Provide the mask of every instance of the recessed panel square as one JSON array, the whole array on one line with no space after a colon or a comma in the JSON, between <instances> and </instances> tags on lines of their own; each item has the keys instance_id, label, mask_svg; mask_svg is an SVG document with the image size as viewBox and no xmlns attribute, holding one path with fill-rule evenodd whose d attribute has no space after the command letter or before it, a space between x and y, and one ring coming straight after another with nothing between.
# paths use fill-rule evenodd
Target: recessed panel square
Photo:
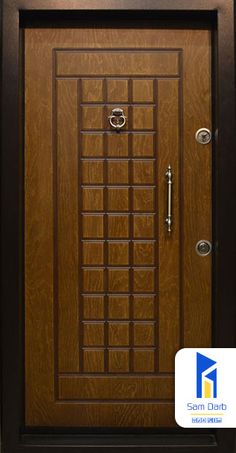
<instances>
[{"instance_id":1,"label":"recessed panel square","mask_svg":"<svg viewBox=\"0 0 236 453\"><path fill-rule=\"evenodd\" d=\"M104 290L104 269L95 269L89 268L91 269L84 269L83 272L83 291L86 292L90 293L103 292Z\"/></svg>"},{"instance_id":2,"label":"recessed panel square","mask_svg":"<svg viewBox=\"0 0 236 453\"><path fill-rule=\"evenodd\" d=\"M133 227L134 237L137 238L153 238L154 236L154 215L142 214L138 215L138 214L133 216Z\"/></svg>"},{"instance_id":3,"label":"recessed panel square","mask_svg":"<svg viewBox=\"0 0 236 453\"><path fill-rule=\"evenodd\" d=\"M116 373L124 373L129 371L129 351L127 350L122 350L118 349L120 350L110 350L109 353L109 372Z\"/></svg>"},{"instance_id":4,"label":"recessed panel square","mask_svg":"<svg viewBox=\"0 0 236 453\"><path fill-rule=\"evenodd\" d=\"M129 323L121 323L110 322L109 325L109 345L112 346L128 346L129 344Z\"/></svg>"},{"instance_id":5,"label":"recessed panel square","mask_svg":"<svg viewBox=\"0 0 236 453\"><path fill-rule=\"evenodd\" d=\"M153 102L154 98L153 87L153 80L147 79L136 79L138 80L133 80L133 102Z\"/></svg>"},{"instance_id":6,"label":"recessed panel square","mask_svg":"<svg viewBox=\"0 0 236 453\"><path fill-rule=\"evenodd\" d=\"M84 350L83 357L84 372L91 373L103 373L104 371L104 351L102 350Z\"/></svg>"},{"instance_id":7,"label":"recessed panel square","mask_svg":"<svg viewBox=\"0 0 236 453\"><path fill-rule=\"evenodd\" d=\"M154 290L154 269L135 268L133 271L134 285L134 292L140 293L153 292Z\"/></svg>"},{"instance_id":8,"label":"recessed panel square","mask_svg":"<svg viewBox=\"0 0 236 453\"><path fill-rule=\"evenodd\" d=\"M121 293L130 291L129 290L129 269L109 269L108 272L108 286L109 292Z\"/></svg>"},{"instance_id":9,"label":"recessed panel square","mask_svg":"<svg viewBox=\"0 0 236 453\"><path fill-rule=\"evenodd\" d=\"M103 135L102 133L98 134L94 133L84 133L80 136L82 137L81 151L81 155L84 157L102 157L104 153L103 140Z\"/></svg>"},{"instance_id":10,"label":"recessed panel square","mask_svg":"<svg viewBox=\"0 0 236 453\"><path fill-rule=\"evenodd\" d=\"M108 161L108 183L111 184L127 184L129 181L129 176L128 171L129 167L128 162L127 160L121 160L115 161L111 160L113 161Z\"/></svg>"},{"instance_id":11,"label":"recessed panel square","mask_svg":"<svg viewBox=\"0 0 236 453\"><path fill-rule=\"evenodd\" d=\"M129 207L129 190L128 188L124 188L118 187L120 188L108 188L108 210L111 211L128 211Z\"/></svg>"},{"instance_id":12,"label":"recessed panel square","mask_svg":"<svg viewBox=\"0 0 236 453\"><path fill-rule=\"evenodd\" d=\"M134 350L134 372L144 373L147 372L154 372L154 351L152 350L144 350L140 349L142 350Z\"/></svg>"},{"instance_id":13,"label":"recessed panel square","mask_svg":"<svg viewBox=\"0 0 236 453\"><path fill-rule=\"evenodd\" d=\"M141 184L146 185L155 183L154 182L154 162L151 160L134 160L133 163L133 183L136 184Z\"/></svg>"},{"instance_id":14,"label":"recessed panel square","mask_svg":"<svg viewBox=\"0 0 236 453\"><path fill-rule=\"evenodd\" d=\"M82 219L82 234L84 238L95 238L93 239L102 238L103 236L103 220L104 216L102 215L83 214Z\"/></svg>"},{"instance_id":15,"label":"recessed panel square","mask_svg":"<svg viewBox=\"0 0 236 453\"><path fill-rule=\"evenodd\" d=\"M155 196L154 188L145 187L135 187L133 190L133 207L134 211L145 211L147 212L154 211L155 207Z\"/></svg>"},{"instance_id":16,"label":"recessed panel square","mask_svg":"<svg viewBox=\"0 0 236 453\"><path fill-rule=\"evenodd\" d=\"M104 324L102 323L88 323L84 322L83 325L83 341L85 346L102 346L104 343Z\"/></svg>"},{"instance_id":17,"label":"recessed panel square","mask_svg":"<svg viewBox=\"0 0 236 453\"><path fill-rule=\"evenodd\" d=\"M108 215L108 237L111 238L128 238L129 236L129 215Z\"/></svg>"},{"instance_id":18,"label":"recessed panel square","mask_svg":"<svg viewBox=\"0 0 236 453\"><path fill-rule=\"evenodd\" d=\"M155 135L150 133L149 134L135 133L133 134L132 135L132 153L134 157L154 157L154 143Z\"/></svg>"},{"instance_id":19,"label":"recessed panel square","mask_svg":"<svg viewBox=\"0 0 236 453\"><path fill-rule=\"evenodd\" d=\"M128 156L128 134L126 133L120 132L119 135L116 131L111 133L107 134L107 138L108 154L109 157L124 157Z\"/></svg>"},{"instance_id":20,"label":"recessed panel square","mask_svg":"<svg viewBox=\"0 0 236 453\"><path fill-rule=\"evenodd\" d=\"M139 296L135 295L133 298L133 310L134 318L137 319L153 319L154 317L154 311L155 297L153 296Z\"/></svg>"},{"instance_id":21,"label":"recessed panel square","mask_svg":"<svg viewBox=\"0 0 236 453\"><path fill-rule=\"evenodd\" d=\"M104 121L105 115L104 108L99 106L94 107L90 106L82 107L82 128L86 130L103 129L104 125Z\"/></svg>"},{"instance_id":22,"label":"recessed panel square","mask_svg":"<svg viewBox=\"0 0 236 453\"><path fill-rule=\"evenodd\" d=\"M128 80L116 79L110 79L108 80L107 81L107 96L108 102L128 102Z\"/></svg>"},{"instance_id":23,"label":"recessed panel square","mask_svg":"<svg viewBox=\"0 0 236 453\"><path fill-rule=\"evenodd\" d=\"M133 247L133 261L134 265L152 265L155 263L155 259L154 252L155 252L154 247L154 242L137 241L139 242L134 242Z\"/></svg>"},{"instance_id":24,"label":"recessed panel square","mask_svg":"<svg viewBox=\"0 0 236 453\"><path fill-rule=\"evenodd\" d=\"M103 188L99 188L87 187L82 189L83 205L83 210L86 211L102 211L103 209Z\"/></svg>"},{"instance_id":25,"label":"recessed panel square","mask_svg":"<svg viewBox=\"0 0 236 453\"><path fill-rule=\"evenodd\" d=\"M102 102L103 100L103 87L104 81L101 79L83 79L82 82L82 102Z\"/></svg>"},{"instance_id":26,"label":"recessed panel square","mask_svg":"<svg viewBox=\"0 0 236 453\"><path fill-rule=\"evenodd\" d=\"M104 181L103 167L104 163L102 160L86 160L82 161L82 183L85 184L92 184L90 185L98 184L102 184Z\"/></svg>"},{"instance_id":27,"label":"recessed panel square","mask_svg":"<svg viewBox=\"0 0 236 453\"><path fill-rule=\"evenodd\" d=\"M104 244L105 243L101 242L84 241L82 244L82 251L83 265L102 265L104 262Z\"/></svg>"},{"instance_id":28,"label":"recessed panel square","mask_svg":"<svg viewBox=\"0 0 236 453\"><path fill-rule=\"evenodd\" d=\"M101 296L91 295L93 296L83 296L83 315L84 319L103 319L104 317L104 298L105 297Z\"/></svg>"},{"instance_id":29,"label":"recessed panel square","mask_svg":"<svg viewBox=\"0 0 236 453\"><path fill-rule=\"evenodd\" d=\"M129 318L129 296L113 295L115 296L109 296L109 303L108 301L109 307L109 318L112 319L125 319Z\"/></svg>"},{"instance_id":30,"label":"recessed panel square","mask_svg":"<svg viewBox=\"0 0 236 453\"><path fill-rule=\"evenodd\" d=\"M153 323L135 322L134 325L134 345L137 346L153 346L154 344L154 325Z\"/></svg>"},{"instance_id":31,"label":"recessed panel square","mask_svg":"<svg viewBox=\"0 0 236 453\"><path fill-rule=\"evenodd\" d=\"M109 265L128 265L129 261L129 243L127 242L109 242L108 245L108 261Z\"/></svg>"},{"instance_id":32,"label":"recessed panel square","mask_svg":"<svg viewBox=\"0 0 236 453\"><path fill-rule=\"evenodd\" d=\"M154 125L154 108L151 106L134 106L133 109L133 129L138 129L142 130L153 129Z\"/></svg>"}]
</instances>

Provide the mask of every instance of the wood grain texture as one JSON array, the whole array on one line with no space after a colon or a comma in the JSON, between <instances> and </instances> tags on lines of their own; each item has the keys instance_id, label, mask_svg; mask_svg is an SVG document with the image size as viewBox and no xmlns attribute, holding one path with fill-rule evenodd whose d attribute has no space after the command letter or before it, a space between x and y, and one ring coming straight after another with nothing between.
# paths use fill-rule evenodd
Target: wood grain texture
<instances>
[{"instance_id":1,"label":"wood grain texture","mask_svg":"<svg viewBox=\"0 0 236 453\"><path fill-rule=\"evenodd\" d=\"M29 426L84 426L141 427L174 426L173 395L173 356L180 346L210 346L211 326L211 259L196 256L195 243L202 238L211 239L211 145L199 149L194 137L196 128L210 125L210 34L208 30L157 30L143 27L139 34L136 29L95 28L91 29L28 29L25 34L26 90L25 162L26 168L25 194L26 336L26 421ZM167 236L164 221L166 214L166 185L164 175L169 163L174 169L174 224L172 236ZM119 135L110 129L107 117L114 106L123 106L128 119L125 129ZM58 99L53 95L51 81L54 74L51 56L54 48L58 48L55 68ZM117 41L122 50L117 50Z\"/></svg>"},{"instance_id":2,"label":"wood grain texture","mask_svg":"<svg viewBox=\"0 0 236 453\"><path fill-rule=\"evenodd\" d=\"M110 51L91 52L93 51L83 52L57 51L57 76L96 75L106 75L107 73L110 75L156 75L178 75L178 56L176 52L147 52L149 51L135 53L131 51L125 52L117 51L109 52Z\"/></svg>"},{"instance_id":3,"label":"wood grain texture","mask_svg":"<svg viewBox=\"0 0 236 453\"><path fill-rule=\"evenodd\" d=\"M27 423L31 420L43 417L53 423L49 410L49 406L54 400L54 302L53 251L53 184L52 151L51 139L52 135L52 87L51 83L45 84L45 80L52 79L52 64L47 45L41 40L39 46L35 49L34 41L26 40L25 59L25 119L26 123L25 132L25 314L25 356L26 370L25 379L26 417ZM39 65L39 61L43 61L43 65Z\"/></svg>"},{"instance_id":4,"label":"wood grain texture","mask_svg":"<svg viewBox=\"0 0 236 453\"><path fill-rule=\"evenodd\" d=\"M196 254L195 249L196 243L203 238L212 241L212 144L201 145L196 142L194 134L201 127L212 129L211 116L211 80L210 75L211 53L211 37L207 34L204 48L198 45L196 35L191 39L196 51L192 50L190 45L187 46L184 56L185 71L188 71L188 83L184 86L183 105L183 125L185 133L183 143L183 193L189 195L184 197L184 226L182 240L183 254L184 258L183 267L184 276L183 281L183 342L186 347L207 347L211 344L212 332L212 309L211 305L212 291L211 279L212 271L212 254L202 257ZM204 67L198 64L200 57L205 62Z\"/></svg>"},{"instance_id":5,"label":"wood grain texture","mask_svg":"<svg viewBox=\"0 0 236 453\"><path fill-rule=\"evenodd\" d=\"M55 187L54 215L55 253L57 251L54 271L56 280L55 283L55 289L57 296L55 311L58 318L58 326L54 326L56 333L58 327L58 368L59 372L79 371L78 308L79 281L78 270L78 240L79 236L78 213L78 163L77 140L77 82L74 80L68 82L60 79L57 83L57 147L54 151L56 168L54 170L57 179Z\"/></svg>"},{"instance_id":6,"label":"wood grain texture","mask_svg":"<svg viewBox=\"0 0 236 453\"><path fill-rule=\"evenodd\" d=\"M149 400L162 399L173 399L174 384L174 380L173 376L149 376L149 378L145 380L143 378L131 376L127 377L122 376L102 377L98 378L96 388L95 388L89 376L61 376L59 379L59 399L72 399L83 399L87 400L91 399L112 400L116 392L116 398L122 400L126 399L128 400L145 399Z\"/></svg>"},{"instance_id":7,"label":"wood grain texture","mask_svg":"<svg viewBox=\"0 0 236 453\"><path fill-rule=\"evenodd\" d=\"M180 331L181 327L180 320L180 306L181 302L180 295L180 258L182 254L180 238L180 230L182 223L182 219L180 216L180 206L181 202L179 182L180 178L180 152L179 133L180 129L179 118L179 101L178 103L179 84L179 80L160 80L158 83L158 97L159 101L158 122L159 137L158 146L159 153L158 170L160 181L160 185L158 198L159 216L159 294L159 340L160 344L159 355L159 371L166 372L174 371L174 359L176 351L180 348ZM168 233L166 227L162 228L167 214L167 195L166 172L169 165L171 165L173 176L173 183L172 188L173 196L172 205L173 225L171 234Z\"/></svg>"}]
</instances>

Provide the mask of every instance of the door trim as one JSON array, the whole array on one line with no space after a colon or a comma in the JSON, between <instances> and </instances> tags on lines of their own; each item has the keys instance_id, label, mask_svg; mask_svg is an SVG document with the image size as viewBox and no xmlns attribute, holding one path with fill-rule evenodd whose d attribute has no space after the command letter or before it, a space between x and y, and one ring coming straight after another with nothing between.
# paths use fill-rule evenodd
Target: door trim
<instances>
[{"instance_id":1,"label":"door trim","mask_svg":"<svg viewBox=\"0 0 236 453\"><path fill-rule=\"evenodd\" d=\"M199 448L199 452L203 453L211 451L233 453L235 444L235 430L183 430L184 429L147 431L138 434L109 432L102 434L86 432L80 434L72 430L65 433L38 430L38 434L24 430L24 346L23 279L24 275L23 260L23 155L19 151L23 146L23 136L22 63L22 43L19 24L37 26L44 20L47 24L58 19L58 27L63 16L67 19L84 19L94 11L98 19L102 13L109 19L109 14L122 20L123 14L133 20L138 16L165 18L171 21L176 20L185 27L184 20L195 20L195 26L206 21L213 27L213 37L215 82L213 87L214 109L214 131L219 130L219 134L215 134L213 158L213 218L214 232L213 275L214 334L213 345L219 347L236 347L236 324L236 283L234 267L236 252L236 228L235 197L236 189L235 120L235 73L233 0L158 0L146 0L144 7L142 0L70 0L12 0L4 0L3 5L2 50L2 143L1 167L2 171L1 197L2 221L1 237L2 255L1 331L2 349L2 383L1 390L2 412L2 446L5 453L26 452L67 452L76 447L81 453L88 450L95 453L99 447L108 453L133 450L143 452L156 449L160 452L191 452L193 447Z\"/></svg>"}]
</instances>

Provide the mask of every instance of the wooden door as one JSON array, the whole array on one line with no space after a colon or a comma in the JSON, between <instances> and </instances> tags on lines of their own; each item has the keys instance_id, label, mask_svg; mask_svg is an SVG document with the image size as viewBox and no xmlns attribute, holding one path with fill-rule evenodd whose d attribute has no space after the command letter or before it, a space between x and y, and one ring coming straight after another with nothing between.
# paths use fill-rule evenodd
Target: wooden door
<instances>
[{"instance_id":1,"label":"wooden door","mask_svg":"<svg viewBox=\"0 0 236 453\"><path fill-rule=\"evenodd\" d=\"M194 248L200 239L211 240L211 144L201 145L195 139L196 130L203 127L211 128L211 36L208 30L165 30L141 24L139 29L128 26L63 29L25 29L25 384L26 424L30 426L115 427L145 427L174 426L174 358L176 351L183 347L207 347L211 345L211 255L199 256ZM167 213L167 183L165 173L170 164L172 171L172 231L168 234L165 220ZM122 108L128 121L118 133L107 121L113 108Z\"/></svg>"}]
</instances>

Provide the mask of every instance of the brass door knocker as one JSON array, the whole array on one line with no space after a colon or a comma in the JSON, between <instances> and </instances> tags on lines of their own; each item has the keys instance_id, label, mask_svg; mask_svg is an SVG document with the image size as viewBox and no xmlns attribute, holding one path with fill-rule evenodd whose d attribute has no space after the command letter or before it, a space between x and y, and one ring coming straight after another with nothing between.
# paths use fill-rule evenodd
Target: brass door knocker
<instances>
[{"instance_id":1,"label":"brass door knocker","mask_svg":"<svg viewBox=\"0 0 236 453\"><path fill-rule=\"evenodd\" d=\"M123 109L119 108L115 108L112 110L112 114L108 116L108 119L111 126L112 126L118 133L120 129L124 127L126 123L126 119L127 119L124 113Z\"/></svg>"}]
</instances>

